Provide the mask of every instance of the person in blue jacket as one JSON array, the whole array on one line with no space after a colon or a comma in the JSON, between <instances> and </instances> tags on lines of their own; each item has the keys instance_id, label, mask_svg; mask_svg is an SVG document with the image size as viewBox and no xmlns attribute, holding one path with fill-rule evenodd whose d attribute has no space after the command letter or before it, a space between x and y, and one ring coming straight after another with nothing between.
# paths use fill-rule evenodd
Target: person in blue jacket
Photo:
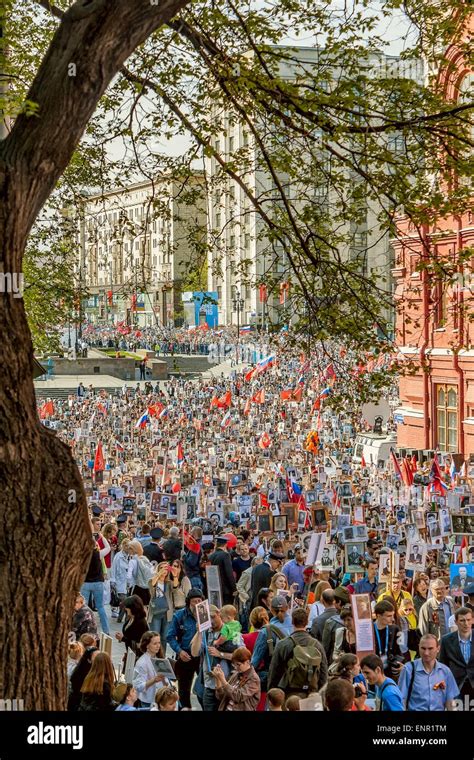
<instances>
[{"instance_id":1,"label":"person in blue jacket","mask_svg":"<svg viewBox=\"0 0 474 760\"><path fill-rule=\"evenodd\" d=\"M175 672L178 683L179 702L182 708L191 708L191 689L194 677L199 672L200 656L191 656L191 643L197 631L196 605L204 600L203 592L196 588L191 588L187 595L185 608L176 611L168 628L166 641L176 654L176 661Z\"/></svg>"}]
</instances>

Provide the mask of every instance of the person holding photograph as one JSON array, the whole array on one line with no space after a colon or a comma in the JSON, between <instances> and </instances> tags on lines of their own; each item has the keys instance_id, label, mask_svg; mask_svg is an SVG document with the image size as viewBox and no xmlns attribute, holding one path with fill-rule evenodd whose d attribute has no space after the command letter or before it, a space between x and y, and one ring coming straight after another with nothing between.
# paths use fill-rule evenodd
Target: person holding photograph
<instances>
[{"instance_id":1,"label":"person holding photograph","mask_svg":"<svg viewBox=\"0 0 474 760\"><path fill-rule=\"evenodd\" d=\"M434 634L438 640L444 635L450 632L449 622L450 618L454 613L454 603L451 597L447 597L447 588L445 582L440 577L431 582L430 588L432 595L422 606L420 610L418 627L423 636L429 633Z\"/></svg>"},{"instance_id":2,"label":"person holding photograph","mask_svg":"<svg viewBox=\"0 0 474 760\"><path fill-rule=\"evenodd\" d=\"M151 597L148 612L148 621L151 631L158 633L164 642L166 639L166 635L167 627L172 618L174 612L170 576L170 565L166 562L162 562L156 568L155 573L149 584Z\"/></svg>"},{"instance_id":3,"label":"person holding photograph","mask_svg":"<svg viewBox=\"0 0 474 760\"><path fill-rule=\"evenodd\" d=\"M179 700L182 708L191 708L191 688L194 677L199 671L200 657L192 654L191 649L192 642L197 632L196 605L204 600L203 592L196 588L191 588L187 595L185 608L176 611L168 628L167 637L167 643L176 654L176 663L175 670L178 682Z\"/></svg>"},{"instance_id":4,"label":"person holding photograph","mask_svg":"<svg viewBox=\"0 0 474 760\"><path fill-rule=\"evenodd\" d=\"M290 605L292 596L298 591L298 584L294 583L291 588L289 587L287 577L283 572L277 572L272 578L270 584L270 588L273 592L274 596L278 595L283 596L286 598L288 604Z\"/></svg>"},{"instance_id":5,"label":"person holding photograph","mask_svg":"<svg viewBox=\"0 0 474 760\"><path fill-rule=\"evenodd\" d=\"M157 690L164 685L169 685L169 681L164 675L158 674L153 661L157 658L164 659L165 655L161 642L160 635L152 631L147 631L143 635L140 641L139 648L141 655L136 662L132 682L137 694L137 697L140 701L140 706L144 708L150 708L155 696Z\"/></svg>"}]
</instances>

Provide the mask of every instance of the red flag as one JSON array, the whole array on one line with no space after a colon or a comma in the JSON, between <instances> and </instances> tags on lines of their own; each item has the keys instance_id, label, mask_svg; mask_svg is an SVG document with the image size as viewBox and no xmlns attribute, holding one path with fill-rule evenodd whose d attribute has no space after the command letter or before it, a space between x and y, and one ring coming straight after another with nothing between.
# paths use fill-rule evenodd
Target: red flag
<instances>
[{"instance_id":1,"label":"red flag","mask_svg":"<svg viewBox=\"0 0 474 760\"><path fill-rule=\"evenodd\" d=\"M161 412L165 408L163 404L160 402L156 402L155 404L148 406L148 413L150 417L158 417Z\"/></svg>"},{"instance_id":2,"label":"red flag","mask_svg":"<svg viewBox=\"0 0 474 760\"><path fill-rule=\"evenodd\" d=\"M272 440L268 433L264 432L260 437L257 445L262 449L266 449L270 446L272 445Z\"/></svg>"},{"instance_id":3,"label":"red flag","mask_svg":"<svg viewBox=\"0 0 474 760\"><path fill-rule=\"evenodd\" d=\"M227 408L231 406L232 396L231 392L227 391L222 397L218 399L217 403L217 407L220 408Z\"/></svg>"},{"instance_id":4,"label":"red flag","mask_svg":"<svg viewBox=\"0 0 474 760\"><path fill-rule=\"evenodd\" d=\"M40 419L44 419L46 418L54 415L54 405L52 400L43 403L39 413Z\"/></svg>"},{"instance_id":5,"label":"red flag","mask_svg":"<svg viewBox=\"0 0 474 760\"><path fill-rule=\"evenodd\" d=\"M321 399L318 397L314 402L313 404L312 411L319 411L321 406Z\"/></svg>"},{"instance_id":6,"label":"red flag","mask_svg":"<svg viewBox=\"0 0 474 760\"><path fill-rule=\"evenodd\" d=\"M411 458L411 469L413 473L416 473L418 464L416 455L414 453Z\"/></svg>"},{"instance_id":7,"label":"red flag","mask_svg":"<svg viewBox=\"0 0 474 760\"><path fill-rule=\"evenodd\" d=\"M95 472L104 471L105 467L105 463L104 461L102 445L101 441L99 441L96 449L93 470Z\"/></svg>"},{"instance_id":8,"label":"red flag","mask_svg":"<svg viewBox=\"0 0 474 760\"><path fill-rule=\"evenodd\" d=\"M99 402L97 405L97 410L101 413L105 415L107 414L107 407L101 403Z\"/></svg>"},{"instance_id":9,"label":"red flag","mask_svg":"<svg viewBox=\"0 0 474 760\"><path fill-rule=\"evenodd\" d=\"M280 296L279 301L281 305L285 305L287 297L289 290L289 283L287 282L282 282L280 285Z\"/></svg>"},{"instance_id":10,"label":"red flag","mask_svg":"<svg viewBox=\"0 0 474 760\"><path fill-rule=\"evenodd\" d=\"M253 403L262 404L265 402L265 393L263 388L262 387L252 398Z\"/></svg>"},{"instance_id":11,"label":"red flag","mask_svg":"<svg viewBox=\"0 0 474 760\"><path fill-rule=\"evenodd\" d=\"M177 446L177 466L180 467L184 464L185 459L183 447L180 441Z\"/></svg>"},{"instance_id":12,"label":"red flag","mask_svg":"<svg viewBox=\"0 0 474 760\"><path fill-rule=\"evenodd\" d=\"M244 377L245 381L250 382L253 377L256 371L256 368L252 368L248 370Z\"/></svg>"},{"instance_id":13,"label":"red flag","mask_svg":"<svg viewBox=\"0 0 474 760\"><path fill-rule=\"evenodd\" d=\"M391 458L394 469L395 474L397 478L402 479L403 479L403 477L399 462L395 454L395 452L393 448L391 448L390 451Z\"/></svg>"},{"instance_id":14,"label":"red flag","mask_svg":"<svg viewBox=\"0 0 474 760\"><path fill-rule=\"evenodd\" d=\"M403 481L406 486L411 486L413 483L413 474L408 458L404 457L401 463L401 469Z\"/></svg>"},{"instance_id":15,"label":"red flag","mask_svg":"<svg viewBox=\"0 0 474 760\"><path fill-rule=\"evenodd\" d=\"M467 536L464 535L460 546L460 549L457 556L456 563L458 564L466 562L465 556L466 554L465 550L467 549L468 545L468 541Z\"/></svg>"},{"instance_id":16,"label":"red flag","mask_svg":"<svg viewBox=\"0 0 474 760\"><path fill-rule=\"evenodd\" d=\"M366 468L367 467L365 459L363 454L362 453L361 462L361 466L362 468Z\"/></svg>"},{"instance_id":17,"label":"red flag","mask_svg":"<svg viewBox=\"0 0 474 760\"><path fill-rule=\"evenodd\" d=\"M267 496L264 494L261 493L259 494L260 498L260 507L263 509L269 509L269 504Z\"/></svg>"},{"instance_id":18,"label":"red flag","mask_svg":"<svg viewBox=\"0 0 474 760\"><path fill-rule=\"evenodd\" d=\"M336 374L334 369L334 365L332 363L328 365L324 371L324 376L325 380L330 380L335 378Z\"/></svg>"},{"instance_id":19,"label":"red flag","mask_svg":"<svg viewBox=\"0 0 474 760\"><path fill-rule=\"evenodd\" d=\"M201 548L198 542L183 528L183 538L184 546L189 550L194 553L199 554Z\"/></svg>"},{"instance_id":20,"label":"red flag","mask_svg":"<svg viewBox=\"0 0 474 760\"><path fill-rule=\"evenodd\" d=\"M267 301L268 295L267 290L267 286L263 284L262 283L259 287L259 297L260 303L263 303Z\"/></svg>"},{"instance_id":21,"label":"red flag","mask_svg":"<svg viewBox=\"0 0 474 760\"><path fill-rule=\"evenodd\" d=\"M303 389L301 386L292 392L292 400L298 402L302 402L302 397Z\"/></svg>"},{"instance_id":22,"label":"red flag","mask_svg":"<svg viewBox=\"0 0 474 760\"><path fill-rule=\"evenodd\" d=\"M249 397L246 402L243 412L244 415L248 415L250 413L251 407L251 401L250 397Z\"/></svg>"},{"instance_id":23,"label":"red flag","mask_svg":"<svg viewBox=\"0 0 474 760\"><path fill-rule=\"evenodd\" d=\"M290 389L288 390L284 390L280 392L280 400L283 401L291 400L292 398L293 391L294 390Z\"/></svg>"}]
</instances>

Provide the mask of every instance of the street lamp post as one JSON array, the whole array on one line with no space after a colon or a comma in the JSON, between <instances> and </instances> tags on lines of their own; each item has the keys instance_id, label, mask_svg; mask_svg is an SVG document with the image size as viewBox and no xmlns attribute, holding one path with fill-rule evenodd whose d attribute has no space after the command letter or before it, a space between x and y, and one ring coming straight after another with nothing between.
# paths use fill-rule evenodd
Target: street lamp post
<instances>
[{"instance_id":1,"label":"street lamp post","mask_svg":"<svg viewBox=\"0 0 474 760\"><path fill-rule=\"evenodd\" d=\"M234 295L233 302L233 308L237 315L237 344L236 348L237 350L236 363L240 362L239 361L240 349L240 313L243 313L244 305L244 301L239 292L236 290Z\"/></svg>"}]
</instances>

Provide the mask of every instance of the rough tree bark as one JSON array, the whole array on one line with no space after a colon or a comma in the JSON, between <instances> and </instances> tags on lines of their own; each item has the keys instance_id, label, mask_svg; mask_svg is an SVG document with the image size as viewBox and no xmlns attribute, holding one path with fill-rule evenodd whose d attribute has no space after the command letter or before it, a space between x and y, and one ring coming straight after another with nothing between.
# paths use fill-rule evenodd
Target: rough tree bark
<instances>
[{"instance_id":1,"label":"rough tree bark","mask_svg":"<svg viewBox=\"0 0 474 760\"><path fill-rule=\"evenodd\" d=\"M11 293L0 293L0 558L0 698L24 698L26 710L65 709L67 635L69 631L74 598L88 566L92 543L81 477L68 448L38 422L32 378L33 349L22 300ZM67 164L102 94L127 57L154 31L172 19L190 0L80 0L64 15L27 96L40 107L37 117L20 116L9 135L0 145L0 273L20 273L27 236L41 208Z\"/></svg>"}]
</instances>

